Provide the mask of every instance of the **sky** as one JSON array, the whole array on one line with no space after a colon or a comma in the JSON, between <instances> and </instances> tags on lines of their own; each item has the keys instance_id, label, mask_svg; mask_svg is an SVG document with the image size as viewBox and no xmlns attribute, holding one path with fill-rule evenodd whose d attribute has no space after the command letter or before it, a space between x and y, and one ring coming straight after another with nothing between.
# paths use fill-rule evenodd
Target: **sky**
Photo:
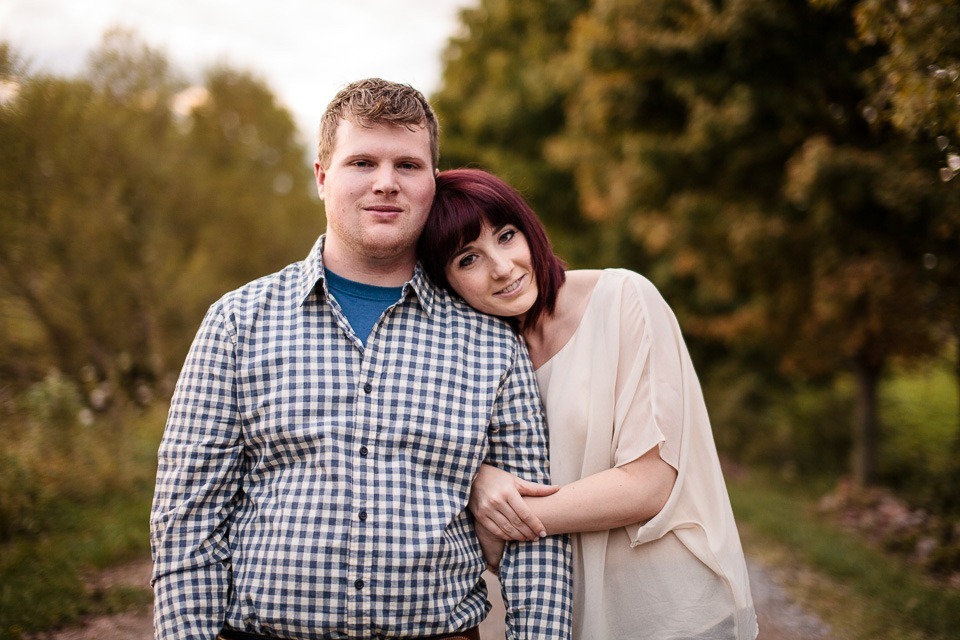
<instances>
[{"instance_id":1,"label":"sky","mask_svg":"<svg viewBox=\"0 0 960 640\"><path fill-rule=\"evenodd\" d=\"M0 38L30 63L31 69L70 76L82 71L90 51L98 47L107 28L117 26L134 30L145 43L165 53L169 60L190 79L199 81L203 69L218 63L249 70L264 80L292 113L307 142L313 140L321 112L340 87L354 80L374 76L409 83L429 96L440 84L441 54L449 37L457 33L459 8L476 5L478 0L209 0L0 0Z\"/></svg>"}]
</instances>

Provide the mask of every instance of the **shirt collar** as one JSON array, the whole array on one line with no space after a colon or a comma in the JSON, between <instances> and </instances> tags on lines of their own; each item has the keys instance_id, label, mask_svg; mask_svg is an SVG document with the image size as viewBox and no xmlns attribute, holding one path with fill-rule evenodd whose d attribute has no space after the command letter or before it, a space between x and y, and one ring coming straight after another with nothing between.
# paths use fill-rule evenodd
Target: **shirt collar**
<instances>
[{"instance_id":1,"label":"shirt collar","mask_svg":"<svg viewBox=\"0 0 960 640\"><path fill-rule=\"evenodd\" d=\"M312 294L316 295L318 300L324 298L326 294L326 288L321 283L325 278L322 256L325 239L325 235L321 235L313 246L303 264L297 285L297 298L299 306L303 306L308 300ZM406 298L411 291L428 317L433 315L442 296L441 291L426 275L418 261L412 278L403 285L402 297Z\"/></svg>"}]
</instances>

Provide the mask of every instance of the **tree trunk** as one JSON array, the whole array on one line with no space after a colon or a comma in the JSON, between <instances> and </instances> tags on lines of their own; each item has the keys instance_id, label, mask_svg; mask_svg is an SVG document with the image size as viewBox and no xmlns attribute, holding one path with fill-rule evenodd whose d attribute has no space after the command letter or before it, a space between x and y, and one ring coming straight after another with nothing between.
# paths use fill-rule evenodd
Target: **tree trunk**
<instances>
[{"instance_id":1,"label":"tree trunk","mask_svg":"<svg viewBox=\"0 0 960 640\"><path fill-rule=\"evenodd\" d=\"M851 466L853 484L857 487L862 488L873 484L876 478L877 454L879 435L878 408L878 390L883 364L870 361L862 357L857 359L854 366L857 394Z\"/></svg>"}]
</instances>

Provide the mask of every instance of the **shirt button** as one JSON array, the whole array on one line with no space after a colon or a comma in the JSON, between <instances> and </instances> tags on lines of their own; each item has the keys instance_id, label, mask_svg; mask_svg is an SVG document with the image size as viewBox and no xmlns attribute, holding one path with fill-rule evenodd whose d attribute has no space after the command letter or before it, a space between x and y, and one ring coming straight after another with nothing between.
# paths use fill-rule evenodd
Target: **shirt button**
<instances>
[{"instance_id":1,"label":"shirt button","mask_svg":"<svg viewBox=\"0 0 960 640\"><path fill-rule=\"evenodd\" d=\"M365 511L360 511L358 515L358 516L361 521L365 521L367 518L367 512Z\"/></svg>"},{"instance_id":2,"label":"shirt button","mask_svg":"<svg viewBox=\"0 0 960 640\"><path fill-rule=\"evenodd\" d=\"M373 388L371 384L368 382L363 385L363 388L364 392L368 394L371 393Z\"/></svg>"},{"instance_id":3,"label":"shirt button","mask_svg":"<svg viewBox=\"0 0 960 640\"><path fill-rule=\"evenodd\" d=\"M363 588L364 586L364 581L361 579L357 579L354 584L355 588L359 590Z\"/></svg>"},{"instance_id":4,"label":"shirt button","mask_svg":"<svg viewBox=\"0 0 960 640\"><path fill-rule=\"evenodd\" d=\"M365 446L361 446L359 450L359 452L362 457L366 457L368 454L368 448Z\"/></svg>"}]
</instances>

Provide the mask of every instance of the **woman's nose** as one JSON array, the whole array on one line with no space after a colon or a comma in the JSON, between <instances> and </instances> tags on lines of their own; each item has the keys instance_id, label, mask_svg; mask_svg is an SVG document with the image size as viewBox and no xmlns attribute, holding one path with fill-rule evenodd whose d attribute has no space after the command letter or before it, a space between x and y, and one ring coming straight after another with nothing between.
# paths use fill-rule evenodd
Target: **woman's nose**
<instances>
[{"instance_id":1,"label":"woman's nose","mask_svg":"<svg viewBox=\"0 0 960 640\"><path fill-rule=\"evenodd\" d=\"M512 269L512 262L508 257L501 255L495 254L492 258L492 272L494 277L501 278L509 275Z\"/></svg>"}]
</instances>

